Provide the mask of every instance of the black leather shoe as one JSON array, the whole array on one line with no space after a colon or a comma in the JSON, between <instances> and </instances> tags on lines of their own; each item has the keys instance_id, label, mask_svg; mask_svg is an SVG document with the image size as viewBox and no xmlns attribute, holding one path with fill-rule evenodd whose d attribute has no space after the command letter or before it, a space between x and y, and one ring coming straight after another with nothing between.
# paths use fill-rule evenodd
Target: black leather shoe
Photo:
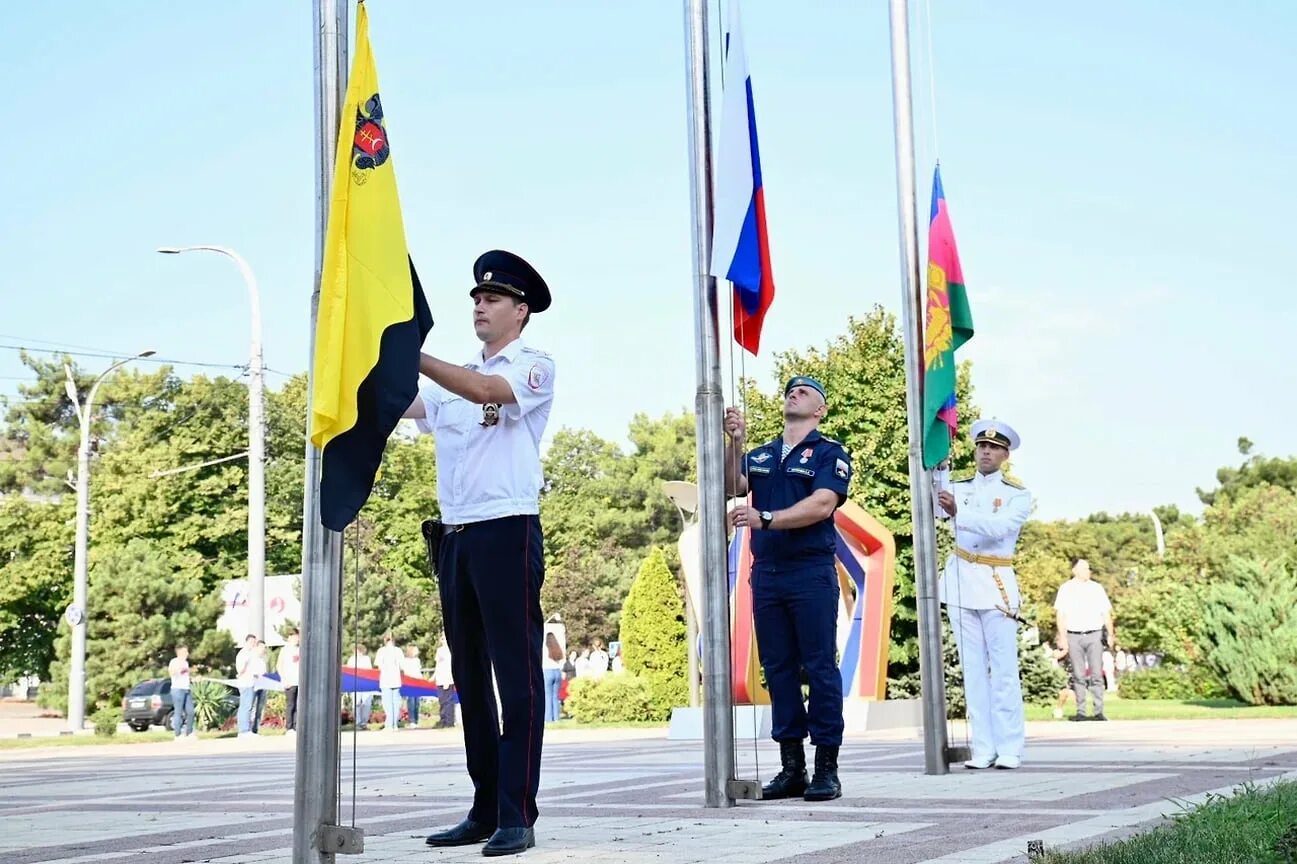
<instances>
[{"instance_id":1,"label":"black leather shoe","mask_svg":"<svg viewBox=\"0 0 1297 864\"><path fill-rule=\"evenodd\" d=\"M529 827L515 827L511 828L500 828L496 830L484 848L482 854L486 856L499 856L517 854L521 853L535 845L534 829Z\"/></svg>"},{"instance_id":2,"label":"black leather shoe","mask_svg":"<svg viewBox=\"0 0 1297 864\"><path fill-rule=\"evenodd\" d=\"M486 841L495 832L495 828L475 822L470 819L465 819L457 825L449 829L429 835L426 839L426 844L430 846L453 846L470 845Z\"/></svg>"}]
</instances>

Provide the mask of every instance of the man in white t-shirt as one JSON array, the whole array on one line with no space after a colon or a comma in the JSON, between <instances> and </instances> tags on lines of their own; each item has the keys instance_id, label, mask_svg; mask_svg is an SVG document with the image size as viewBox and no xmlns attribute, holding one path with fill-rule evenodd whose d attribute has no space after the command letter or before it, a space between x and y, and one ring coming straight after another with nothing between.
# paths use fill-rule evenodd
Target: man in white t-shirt
<instances>
[{"instance_id":1,"label":"man in white t-shirt","mask_svg":"<svg viewBox=\"0 0 1297 864\"><path fill-rule=\"evenodd\" d=\"M1111 604L1103 586L1092 579L1088 560L1075 557L1072 569L1073 577L1059 587L1054 605L1057 615L1056 645L1067 650L1072 670L1072 686L1077 700L1077 710L1073 720L1106 720L1103 710L1104 688L1102 661L1104 632L1106 628L1108 648L1116 649L1115 630ZM1087 688L1093 700L1093 714L1087 718L1086 705Z\"/></svg>"},{"instance_id":2,"label":"man in white t-shirt","mask_svg":"<svg viewBox=\"0 0 1297 864\"><path fill-rule=\"evenodd\" d=\"M379 685L385 716L384 730L396 730L399 725L400 701L400 689L402 685L402 677L403 653L395 644L393 635L389 632L384 636L384 644L375 655L374 661L380 675Z\"/></svg>"},{"instance_id":3,"label":"man in white t-shirt","mask_svg":"<svg viewBox=\"0 0 1297 864\"><path fill-rule=\"evenodd\" d=\"M252 715L255 698L255 684L257 674L254 665L257 659L257 638L253 633L245 636L245 643L236 656L235 665L235 678L239 695L238 716L238 735L243 736L254 734L252 726Z\"/></svg>"},{"instance_id":4,"label":"man in white t-shirt","mask_svg":"<svg viewBox=\"0 0 1297 864\"><path fill-rule=\"evenodd\" d=\"M188 647L182 644L175 647L175 657L170 661L168 670L171 681L171 694L173 705L172 723L175 739L179 740L181 736L192 737L194 733L194 702L191 694L190 671L188 660Z\"/></svg>"}]
</instances>

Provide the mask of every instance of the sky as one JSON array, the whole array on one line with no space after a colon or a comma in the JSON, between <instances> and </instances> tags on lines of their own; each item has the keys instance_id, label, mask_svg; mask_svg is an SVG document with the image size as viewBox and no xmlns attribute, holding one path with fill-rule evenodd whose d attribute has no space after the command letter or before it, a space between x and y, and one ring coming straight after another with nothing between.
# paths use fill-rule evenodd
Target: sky
<instances>
[{"instance_id":1,"label":"sky","mask_svg":"<svg viewBox=\"0 0 1297 864\"><path fill-rule=\"evenodd\" d=\"M1297 80L1297 3L1146 2L1099 10L1054 4L930 0L910 5L920 243L925 244L932 168L938 154L977 331L959 358L972 361L976 404L1022 434L1014 469L1034 493L1040 519L1143 510L1170 502L1197 513L1196 487L1211 487L1217 467L1239 462L1235 440L1244 435L1270 456L1295 453L1297 368L1288 351L1297 311L1281 262L1293 247L1297 122L1288 106ZM269 386L307 367L316 238L312 4L255 2L102 4L83 1L15 5L0 32L0 65L12 97L0 238L0 394L30 377L12 346L132 353L151 347L176 366L178 374L236 374L248 358L249 306L237 269L216 254L155 255L159 245L225 244L246 257L261 287ZM549 428L588 428L624 446L631 416L693 409L695 388L683 2L508 0L458 4L369 0L370 25L408 240L436 322L424 350L461 363L475 352L468 295L473 259L491 247L522 253L549 281L555 305L532 319L524 338L555 355L557 395ZM724 344L722 357L772 390L775 354L825 345L877 304L899 315L901 298L888 15L885 2L745 0L743 22L760 142L776 293L757 358ZM726 13L710 3L713 49ZM106 368L109 358L79 357L87 371Z\"/></svg>"}]
</instances>

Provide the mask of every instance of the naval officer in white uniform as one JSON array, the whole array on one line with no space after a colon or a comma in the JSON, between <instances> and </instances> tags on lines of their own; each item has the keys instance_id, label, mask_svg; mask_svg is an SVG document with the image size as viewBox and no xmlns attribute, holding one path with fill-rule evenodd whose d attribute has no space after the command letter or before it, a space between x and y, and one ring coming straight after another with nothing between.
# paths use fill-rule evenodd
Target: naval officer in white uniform
<instances>
[{"instance_id":1,"label":"naval officer in white uniform","mask_svg":"<svg viewBox=\"0 0 1297 864\"><path fill-rule=\"evenodd\" d=\"M939 588L960 653L972 745L967 768L1019 768L1024 748L1024 711L1018 665L1018 629L1021 600L1012 560L1019 534L1032 509L1032 495L1020 484L1006 479L1000 468L1020 442L1019 436L1008 424L995 420L978 420L972 427L977 472L938 492L936 516L951 520L957 546L946 562Z\"/></svg>"}]
</instances>

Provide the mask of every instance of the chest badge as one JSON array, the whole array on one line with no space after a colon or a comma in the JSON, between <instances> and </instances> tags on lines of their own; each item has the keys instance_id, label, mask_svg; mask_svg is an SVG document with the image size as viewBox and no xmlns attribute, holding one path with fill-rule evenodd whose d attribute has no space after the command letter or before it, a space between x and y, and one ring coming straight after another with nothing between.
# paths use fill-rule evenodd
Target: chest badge
<instances>
[{"instance_id":1,"label":"chest badge","mask_svg":"<svg viewBox=\"0 0 1297 864\"><path fill-rule=\"evenodd\" d=\"M802 451L800 460L800 464L806 464L814 452L813 448L807 448Z\"/></svg>"},{"instance_id":2,"label":"chest badge","mask_svg":"<svg viewBox=\"0 0 1297 864\"><path fill-rule=\"evenodd\" d=\"M484 427L488 427L495 426L499 420L500 403L485 403L483 406L483 418L480 425Z\"/></svg>"},{"instance_id":3,"label":"chest badge","mask_svg":"<svg viewBox=\"0 0 1297 864\"><path fill-rule=\"evenodd\" d=\"M1003 499L999 498L995 498L993 501L993 512L997 512L1003 504Z\"/></svg>"}]
</instances>

